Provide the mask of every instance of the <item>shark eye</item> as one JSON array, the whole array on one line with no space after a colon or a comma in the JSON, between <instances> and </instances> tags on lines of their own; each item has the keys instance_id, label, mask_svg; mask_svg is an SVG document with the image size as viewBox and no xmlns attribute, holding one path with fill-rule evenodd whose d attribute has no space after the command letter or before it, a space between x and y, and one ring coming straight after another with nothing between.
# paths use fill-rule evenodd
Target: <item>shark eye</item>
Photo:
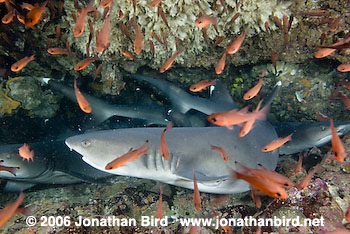
<instances>
[{"instance_id":1,"label":"shark eye","mask_svg":"<svg viewBox=\"0 0 350 234\"><path fill-rule=\"evenodd\" d=\"M92 143L88 140L83 140L81 143L82 146L85 147L89 147L91 144Z\"/></svg>"}]
</instances>

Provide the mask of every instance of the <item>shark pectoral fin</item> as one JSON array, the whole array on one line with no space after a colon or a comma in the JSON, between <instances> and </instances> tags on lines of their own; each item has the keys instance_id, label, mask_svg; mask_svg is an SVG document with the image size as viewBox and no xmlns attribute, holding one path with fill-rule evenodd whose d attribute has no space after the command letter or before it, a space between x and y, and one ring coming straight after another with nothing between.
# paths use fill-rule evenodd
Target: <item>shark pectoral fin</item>
<instances>
[{"instance_id":1,"label":"shark pectoral fin","mask_svg":"<svg viewBox=\"0 0 350 234\"><path fill-rule=\"evenodd\" d=\"M64 172L66 173L70 176L75 178L76 179L81 181L82 182L92 183L97 184L104 184L111 185L110 183L103 181L101 181L101 178L99 179L82 174L70 171L66 171L68 172Z\"/></svg>"},{"instance_id":2,"label":"shark pectoral fin","mask_svg":"<svg viewBox=\"0 0 350 234\"><path fill-rule=\"evenodd\" d=\"M3 191L6 192L20 192L28 189L38 184L32 183L28 183L24 182L16 181L7 180L5 186L3 187Z\"/></svg>"}]
</instances>

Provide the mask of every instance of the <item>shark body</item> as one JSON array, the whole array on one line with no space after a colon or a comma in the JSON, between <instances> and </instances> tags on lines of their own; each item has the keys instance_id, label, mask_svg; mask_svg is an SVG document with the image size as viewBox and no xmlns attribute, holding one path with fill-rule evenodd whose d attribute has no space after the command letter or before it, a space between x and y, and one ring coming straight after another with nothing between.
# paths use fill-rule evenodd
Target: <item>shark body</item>
<instances>
[{"instance_id":1,"label":"shark body","mask_svg":"<svg viewBox=\"0 0 350 234\"><path fill-rule=\"evenodd\" d=\"M38 184L70 184L82 182L97 182L98 179L104 178L110 176L110 174L105 173L90 166L82 161L77 153L68 149L64 143L64 141L59 141L55 142L45 142L30 144L30 148L34 151L34 161L23 160L18 153L18 148L23 145L17 144L0 145L0 158L3 162L1 164L2 166L13 167L18 167L14 175L6 171L0 171L0 178L6 180L6 183L1 183L5 192L16 192L30 188Z\"/></svg>"},{"instance_id":2,"label":"shark body","mask_svg":"<svg viewBox=\"0 0 350 234\"><path fill-rule=\"evenodd\" d=\"M154 180L169 184L193 189L193 180L192 169L195 169L199 190L203 192L223 194L242 192L248 190L248 184L239 180L231 180L231 168L235 168L235 160L247 166L256 168L259 163L270 169L275 169L279 155L277 151L266 153L261 152L262 147L278 136L273 128L267 121L259 121L251 134L243 138L238 137L239 129L229 130L224 127L174 128L167 132L166 138L171 156L169 160L164 160L160 152L160 137L164 128L136 128L100 131L74 136L66 139L67 146L82 155L85 162L100 170L118 175L130 176ZM122 167L112 170L105 170L105 166L119 156L127 152L132 148L136 148L142 145L147 140L150 147L149 153L127 163ZM225 162L218 151L211 149L211 145L221 146L229 153L229 163Z\"/></svg>"}]
</instances>

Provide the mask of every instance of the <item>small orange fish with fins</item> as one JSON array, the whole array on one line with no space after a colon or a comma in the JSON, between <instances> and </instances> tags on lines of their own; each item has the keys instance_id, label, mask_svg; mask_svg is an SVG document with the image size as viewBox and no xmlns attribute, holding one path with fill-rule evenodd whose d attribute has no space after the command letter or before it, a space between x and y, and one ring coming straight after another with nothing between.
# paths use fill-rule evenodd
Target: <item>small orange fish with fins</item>
<instances>
[{"instance_id":1,"label":"small orange fish with fins","mask_svg":"<svg viewBox=\"0 0 350 234\"><path fill-rule=\"evenodd\" d=\"M203 80L191 85L189 88L190 91L195 92L199 92L208 87L209 86L215 85L216 83L216 79L211 81L207 80Z\"/></svg>"},{"instance_id":2,"label":"small orange fish with fins","mask_svg":"<svg viewBox=\"0 0 350 234\"><path fill-rule=\"evenodd\" d=\"M134 50L136 54L140 54L142 49L142 34L139 26L136 21L135 17L134 16L133 25L134 23L135 33Z\"/></svg>"},{"instance_id":3,"label":"small orange fish with fins","mask_svg":"<svg viewBox=\"0 0 350 234\"><path fill-rule=\"evenodd\" d=\"M26 56L12 65L11 67L11 71L16 72L17 72L24 68L27 64L35 59L35 54L31 56L30 57Z\"/></svg>"},{"instance_id":4,"label":"small orange fish with fins","mask_svg":"<svg viewBox=\"0 0 350 234\"><path fill-rule=\"evenodd\" d=\"M346 157L346 154L345 149L342 143L340 138L337 133L337 132L334 127L333 120L334 119L330 119L330 125L332 136L331 142L332 146L332 150L335 156L337 161L342 162L343 162Z\"/></svg>"},{"instance_id":5,"label":"small orange fish with fins","mask_svg":"<svg viewBox=\"0 0 350 234\"><path fill-rule=\"evenodd\" d=\"M243 172L239 172L232 169L231 168L233 179L239 179L244 180L261 192L271 197L280 199L284 199L288 198L288 194L283 187L276 183L270 180L265 177L257 176L255 174L251 174Z\"/></svg>"},{"instance_id":6,"label":"small orange fish with fins","mask_svg":"<svg viewBox=\"0 0 350 234\"><path fill-rule=\"evenodd\" d=\"M2 209L0 211L0 228L4 226L4 225L16 212L19 206L22 202L24 198L24 194L22 191L16 201L8 204Z\"/></svg>"},{"instance_id":7,"label":"small orange fish with fins","mask_svg":"<svg viewBox=\"0 0 350 234\"><path fill-rule=\"evenodd\" d=\"M160 187L160 191L158 205L156 212L155 218L157 219L161 219L163 217L163 213L162 200L162 196L163 190L162 192L162 187Z\"/></svg>"},{"instance_id":8,"label":"small orange fish with fins","mask_svg":"<svg viewBox=\"0 0 350 234\"><path fill-rule=\"evenodd\" d=\"M19 148L19 154L22 158L23 160L27 160L29 162L31 159L33 162L34 158L34 151L29 149L29 148L28 144L24 143L24 145Z\"/></svg>"},{"instance_id":9,"label":"small orange fish with fins","mask_svg":"<svg viewBox=\"0 0 350 234\"><path fill-rule=\"evenodd\" d=\"M181 49L174 54L162 65L160 69L160 73L163 73L171 67L178 55L182 53L185 50Z\"/></svg>"},{"instance_id":10,"label":"small orange fish with fins","mask_svg":"<svg viewBox=\"0 0 350 234\"><path fill-rule=\"evenodd\" d=\"M103 26L99 33L97 34L96 39L96 51L99 52L103 52L105 49L109 47L109 38L110 24L111 12L108 17L105 21Z\"/></svg>"},{"instance_id":11,"label":"small orange fish with fins","mask_svg":"<svg viewBox=\"0 0 350 234\"><path fill-rule=\"evenodd\" d=\"M128 162L133 160L145 154L148 154L150 149L148 145L148 139L144 144L135 150L129 149L131 150L117 158L106 165L105 170L111 170L116 169L124 165Z\"/></svg>"},{"instance_id":12,"label":"small orange fish with fins","mask_svg":"<svg viewBox=\"0 0 350 234\"><path fill-rule=\"evenodd\" d=\"M195 173L195 169L193 169L193 173L194 187L194 204L197 211L199 211L201 207L201 202L200 195L198 187L196 178Z\"/></svg>"},{"instance_id":13,"label":"small orange fish with fins","mask_svg":"<svg viewBox=\"0 0 350 234\"><path fill-rule=\"evenodd\" d=\"M166 132L172 128L174 123L170 122L163 131L161 135L160 144L160 151L163 156L164 160L168 160L170 157L170 155L167 143L166 142L165 136Z\"/></svg>"},{"instance_id":14,"label":"small orange fish with fins","mask_svg":"<svg viewBox=\"0 0 350 234\"><path fill-rule=\"evenodd\" d=\"M215 71L217 75L221 74L225 67L226 57L226 51L225 51L221 58L219 60L215 68Z\"/></svg>"},{"instance_id":15,"label":"small orange fish with fins","mask_svg":"<svg viewBox=\"0 0 350 234\"><path fill-rule=\"evenodd\" d=\"M264 70L257 84L252 88L245 93L243 97L244 100L249 100L255 97L259 92L262 86L263 78L265 74L266 70Z\"/></svg>"},{"instance_id":16,"label":"small orange fish with fins","mask_svg":"<svg viewBox=\"0 0 350 234\"><path fill-rule=\"evenodd\" d=\"M229 157L226 151L221 147L213 145L211 145L211 149L216 150L220 153L223 159L227 162L229 162Z\"/></svg>"},{"instance_id":17,"label":"small orange fish with fins","mask_svg":"<svg viewBox=\"0 0 350 234\"><path fill-rule=\"evenodd\" d=\"M293 133L292 133L286 137L285 138L281 137L272 141L263 147L262 147L261 151L263 152L267 152L272 151L280 147L286 143L287 142L292 140L292 137Z\"/></svg>"},{"instance_id":18,"label":"small orange fish with fins","mask_svg":"<svg viewBox=\"0 0 350 234\"><path fill-rule=\"evenodd\" d=\"M228 54L235 54L240 48L242 44L245 37L246 33L244 30L239 36L228 45L227 49L226 49Z\"/></svg>"},{"instance_id":19,"label":"small orange fish with fins","mask_svg":"<svg viewBox=\"0 0 350 234\"><path fill-rule=\"evenodd\" d=\"M97 59L97 55L93 57L89 57L84 59L80 61L74 66L74 70L79 71L85 68L89 65L94 61Z\"/></svg>"},{"instance_id":20,"label":"small orange fish with fins","mask_svg":"<svg viewBox=\"0 0 350 234\"><path fill-rule=\"evenodd\" d=\"M315 173L319 171L321 169L321 165L319 164L317 164L312 171L307 174L301 181L298 185L297 187L298 191L304 190L308 185L310 183L311 179Z\"/></svg>"},{"instance_id":21,"label":"small orange fish with fins","mask_svg":"<svg viewBox=\"0 0 350 234\"><path fill-rule=\"evenodd\" d=\"M74 37L80 37L84 31L85 25L85 19L88 13L88 12L92 11L93 7L93 2L95 2L91 0L88 5L87 7L82 9L78 18L75 23L75 25L73 31Z\"/></svg>"},{"instance_id":22,"label":"small orange fish with fins","mask_svg":"<svg viewBox=\"0 0 350 234\"><path fill-rule=\"evenodd\" d=\"M74 88L77 101L80 108L80 109L86 113L91 113L92 109L91 111L91 107L90 105L86 99L82 94L78 88L76 83L76 79L74 79Z\"/></svg>"},{"instance_id":23,"label":"small orange fish with fins","mask_svg":"<svg viewBox=\"0 0 350 234\"><path fill-rule=\"evenodd\" d=\"M46 6L48 2L49 1L45 1L41 6L37 5L33 8L26 14L25 19L25 25L28 26L32 26L36 25L39 21L43 12L47 10Z\"/></svg>"}]
</instances>

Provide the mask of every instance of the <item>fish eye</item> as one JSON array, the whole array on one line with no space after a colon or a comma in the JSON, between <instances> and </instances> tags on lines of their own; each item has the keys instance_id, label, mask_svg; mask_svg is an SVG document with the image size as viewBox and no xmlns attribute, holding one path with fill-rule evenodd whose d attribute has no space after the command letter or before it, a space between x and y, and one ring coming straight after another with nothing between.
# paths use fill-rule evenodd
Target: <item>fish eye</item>
<instances>
[{"instance_id":1,"label":"fish eye","mask_svg":"<svg viewBox=\"0 0 350 234\"><path fill-rule=\"evenodd\" d=\"M92 143L88 140L83 140L81 143L82 146L85 147L89 147L91 144Z\"/></svg>"},{"instance_id":2,"label":"fish eye","mask_svg":"<svg viewBox=\"0 0 350 234\"><path fill-rule=\"evenodd\" d=\"M284 183L284 186L289 186L289 184L288 183Z\"/></svg>"},{"instance_id":3,"label":"fish eye","mask_svg":"<svg viewBox=\"0 0 350 234\"><path fill-rule=\"evenodd\" d=\"M210 119L214 122L216 122L216 118L214 118Z\"/></svg>"},{"instance_id":4,"label":"fish eye","mask_svg":"<svg viewBox=\"0 0 350 234\"><path fill-rule=\"evenodd\" d=\"M281 197L281 194L277 192L276 195L279 197Z\"/></svg>"}]
</instances>

